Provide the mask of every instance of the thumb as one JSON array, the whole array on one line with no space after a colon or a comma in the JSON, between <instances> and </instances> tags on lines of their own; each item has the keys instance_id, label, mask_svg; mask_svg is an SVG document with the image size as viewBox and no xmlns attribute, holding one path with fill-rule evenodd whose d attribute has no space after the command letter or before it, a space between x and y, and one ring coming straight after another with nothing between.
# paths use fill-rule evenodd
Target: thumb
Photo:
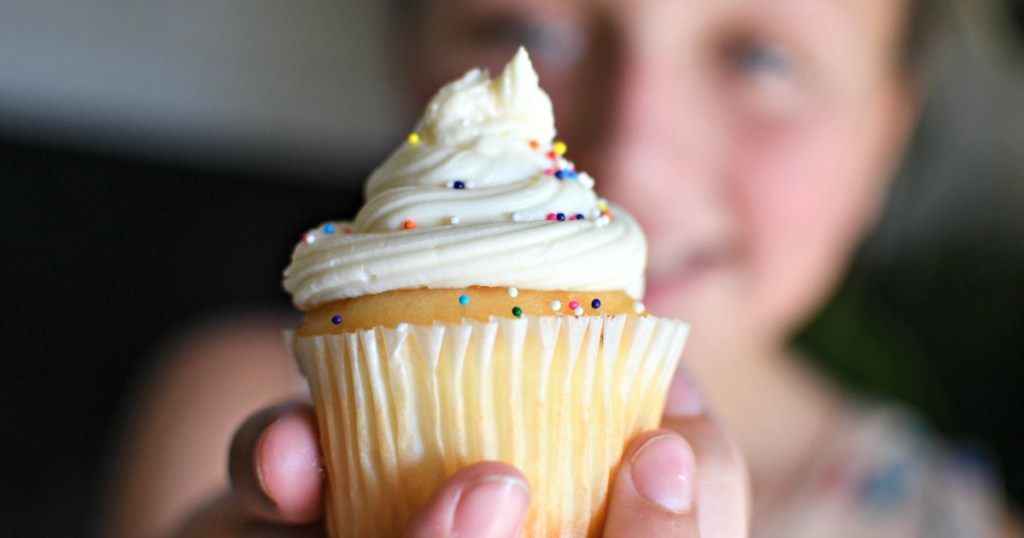
<instances>
[{"instance_id":1,"label":"thumb","mask_svg":"<svg viewBox=\"0 0 1024 538\"><path fill-rule=\"evenodd\" d=\"M702 536L729 537L746 537L749 531L750 489L746 466L740 451L715 420L702 393L685 366L680 366L673 380L661 427L681 435L693 450L696 463L696 496L700 501L697 506L697 518Z\"/></svg>"}]
</instances>

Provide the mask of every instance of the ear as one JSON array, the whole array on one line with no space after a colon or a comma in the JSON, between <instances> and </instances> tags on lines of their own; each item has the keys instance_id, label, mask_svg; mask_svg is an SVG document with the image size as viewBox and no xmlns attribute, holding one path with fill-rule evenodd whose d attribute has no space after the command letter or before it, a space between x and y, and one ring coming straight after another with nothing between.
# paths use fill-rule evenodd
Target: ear
<instances>
[{"instance_id":1,"label":"ear","mask_svg":"<svg viewBox=\"0 0 1024 538\"><path fill-rule=\"evenodd\" d=\"M865 206L863 215L864 233L870 232L883 211L894 177L898 173L909 145L918 126L921 108L921 94L915 82L902 78L893 84L889 94L884 97L879 105L883 110L882 123L878 132L880 148L879 168L875 173L876 181L874 199Z\"/></svg>"},{"instance_id":2,"label":"ear","mask_svg":"<svg viewBox=\"0 0 1024 538\"><path fill-rule=\"evenodd\" d=\"M905 75L900 75L900 79L895 84L887 103L889 123L887 131L890 135L886 145L891 149L889 161L893 170L898 166L917 127L921 112L922 100L920 87L918 82Z\"/></svg>"}]
</instances>

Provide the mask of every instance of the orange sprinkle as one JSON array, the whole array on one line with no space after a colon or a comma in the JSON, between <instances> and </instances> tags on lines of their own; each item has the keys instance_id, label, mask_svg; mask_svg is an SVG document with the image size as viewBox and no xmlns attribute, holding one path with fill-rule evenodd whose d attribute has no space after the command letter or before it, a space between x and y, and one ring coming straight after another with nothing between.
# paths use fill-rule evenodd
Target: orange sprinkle
<instances>
[{"instance_id":1,"label":"orange sprinkle","mask_svg":"<svg viewBox=\"0 0 1024 538\"><path fill-rule=\"evenodd\" d=\"M403 228L406 229L412 229L416 228L416 225L414 221L410 220L406 220L403 224Z\"/></svg>"},{"instance_id":2,"label":"orange sprinkle","mask_svg":"<svg viewBox=\"0 0 1024 538\"><path fill-rule=\"evenodd\" d=\"M539 142L535 140L529 140L528 144L531 149L535 150L539 148Z\"/></svg>"}]
</instances>

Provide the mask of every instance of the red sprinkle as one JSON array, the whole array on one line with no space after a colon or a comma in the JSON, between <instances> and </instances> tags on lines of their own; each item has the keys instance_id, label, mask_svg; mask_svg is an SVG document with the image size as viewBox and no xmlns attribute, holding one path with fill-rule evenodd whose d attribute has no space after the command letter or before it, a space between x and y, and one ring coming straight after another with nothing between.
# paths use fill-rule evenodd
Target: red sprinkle
<instances>
[{"instance_id":1,"label":"red sprinkle","mask_svg":"<svg viewBox=\"0 0 1024 538\"><path fill-rule=\"evenodd\" d=\"M550 151L547 153L547 157L552 160L556 160L558 156L555 151Z\"/></svg>"},{"instance_id":2,"label":"red sprinkle","mask_svg":"<svg viewBox=\"0 0 1024 538\"><path fill-rule=\"evenodd\" d=\"M546 218L548 219L546 220L556 220L557 217L555 213L549 213Z\"/></svg>"}]
</instances>

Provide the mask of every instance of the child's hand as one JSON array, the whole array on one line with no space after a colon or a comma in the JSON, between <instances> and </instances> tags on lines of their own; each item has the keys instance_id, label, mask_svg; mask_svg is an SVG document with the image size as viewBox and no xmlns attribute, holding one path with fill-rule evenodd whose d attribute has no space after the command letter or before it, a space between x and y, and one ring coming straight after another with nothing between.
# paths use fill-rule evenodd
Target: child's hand
<instances>
[{"instance_id":1,"label":"child's hand","mask_svg":"<svg viewBox=\"0 0 1024 538\"><path fill-rule=\"evenodd\" d=\"M697 393L683 376L673 384L662 429L640 434L628 447L610 493L605 529L606 536L696 536L738 537L747 535L748 489L743 460L708 415ZM303 404L290 404L262 411L249 419L236 434L230 456L230 472L235 495L197 517L187 529L185 535L322 536L323 478L312 408ZM512 466L496 462L481 462L462 469L447 480L437 491L413 523L406 536L419 537L469 536L476 537L517 537L530 502L530 489L524 476Z\"/></svg>"}]
</instances>

